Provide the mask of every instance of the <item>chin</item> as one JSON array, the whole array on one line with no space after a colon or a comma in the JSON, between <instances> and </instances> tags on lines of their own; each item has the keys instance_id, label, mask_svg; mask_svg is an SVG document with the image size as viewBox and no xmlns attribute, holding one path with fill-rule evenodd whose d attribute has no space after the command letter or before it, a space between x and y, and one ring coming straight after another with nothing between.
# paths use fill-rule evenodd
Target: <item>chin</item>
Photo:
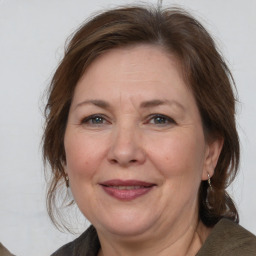
<instances>
[{"instance_id":1,"label":"chin","mask_svg":"<svg viewBox=\"0 0 256 256\"><path fill-rule=\"evenodd\" d=\"M117 236L124 237L131 237L131 239L147 233L148 230L150 230L156 221L155 218L152 218L152 212L151 214L149 213L151 216L147 216L140 214L139 216L137 215L127 214L123 215L119 214L118 216L112 217L105 221L104 223L102 220L98 229L112 234Z\"/></svg>"},{"instance_id":2,"label":"chin","mask_svg":"<svg viewBox=\"0 0 256 256\"><path fill-rule=\"evenodd\" d=\"M150 229L150 225L145 224L144 226L142 223L141 223L137 225L135 224L129 224L125 223L127 224L115 225L117 224L113 225L107 227L107 231L112 234L121 238L129 238L130 236L130 239L138 239L138 236L143 236L141 235L148 233L146 232Z\"/></svg>"}]
</instances>

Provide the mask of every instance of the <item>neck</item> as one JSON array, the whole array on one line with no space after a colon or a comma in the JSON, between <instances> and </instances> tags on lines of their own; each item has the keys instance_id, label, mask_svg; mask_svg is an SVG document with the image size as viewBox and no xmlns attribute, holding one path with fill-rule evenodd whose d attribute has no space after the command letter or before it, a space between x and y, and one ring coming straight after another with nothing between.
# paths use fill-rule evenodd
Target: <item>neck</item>
<instances>
[{"instance_id":1,"label":"neck","mask_svg":"<svg viewBox=\"0 0 256 256\"><path fill-rule=\"evenodd\" d=\"M179 232L178 238L175 232L171 234L166 234L163 236L159 236L154 232L151 233L154 235L149 238L141 240L140 237L135 237L128 239L123 239L117 238L113 239L113 237L109 236L102 236L99 232L99 237L101 244L101 249L98 256L117 256L122 255L131 256L149 256L153 255L164 256L194 256L200 249L202 245L210 233L211 229L206 227L201 221L196 221L186 227L183 232Z\"/></svg>"}]
</instances>

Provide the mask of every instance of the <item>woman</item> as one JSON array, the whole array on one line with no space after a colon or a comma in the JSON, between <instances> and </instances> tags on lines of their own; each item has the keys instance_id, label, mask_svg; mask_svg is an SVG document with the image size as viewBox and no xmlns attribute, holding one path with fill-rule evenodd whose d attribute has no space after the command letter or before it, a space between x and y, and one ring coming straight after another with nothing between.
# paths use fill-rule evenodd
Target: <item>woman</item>
<instances>
[{"instance_id":1,"label":"woman","mask_svg":"<svg viewBox=\"0 0 256 256\"><path fill-rule=\"evenodd\" d=\"M232 89L232 75L216 48L213 40L201 24L182 9L158 9L143 7L124 7L105 12L95 17L81 27L74 35L69 44L64 57L54 75L49 92L49 97L46 109L46 125L44 137L44 159L50 163L52 171L52 178L48 193L48 210L53 222L58 224L54 214L56 198L62 186L70 187L75 201L82 213L93 225L77 239L59 249L54 255L222 255L254 255L256 251L256 239L253 235L238 225L239 219L235 205L225 190L237 173L239 161L239 143L235 121L235 98Z\"/></svg>"}]
</instances>

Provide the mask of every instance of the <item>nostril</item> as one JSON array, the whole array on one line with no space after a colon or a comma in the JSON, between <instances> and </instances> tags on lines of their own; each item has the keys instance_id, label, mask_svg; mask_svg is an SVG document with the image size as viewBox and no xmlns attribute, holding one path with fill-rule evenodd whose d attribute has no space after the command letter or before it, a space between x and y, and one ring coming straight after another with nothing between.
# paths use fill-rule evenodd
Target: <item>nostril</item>
<instances>
[{"instance_id":1,"label":"nostril","mask_svg":"<svg viewBox=\"0 0 256 256\"><path fill-rule=\"evenodd\" d=\"M110 162L115 164L119 162L115 159L111 159Z\"/></svg>"},{"instance_id":2,"label":"nostril","mask_svg":"<svg viewBox=\"0 0 256 256\"><path fill-rule=\"evenodd\" d=\"M116 164L120 162L116 159L112 159L109 161L113 164ZM135 163L138 161L135 159L133 159L128 162L130 163Z\"/></svg>"}]
</instances>

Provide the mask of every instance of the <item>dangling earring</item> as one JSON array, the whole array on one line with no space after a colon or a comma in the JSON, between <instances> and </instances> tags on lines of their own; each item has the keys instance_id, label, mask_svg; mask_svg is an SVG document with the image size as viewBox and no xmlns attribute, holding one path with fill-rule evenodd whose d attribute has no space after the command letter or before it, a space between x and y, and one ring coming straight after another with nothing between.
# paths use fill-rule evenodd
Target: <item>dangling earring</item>
<instances>
[{"instance_id":1,"label":"dangling earring","mask_svg":"<svg viewBox=\"0 0 256 256\"><path fill-rule=\"evenodd\" d=\"M207 191L206 194L207 192L206 202L208 206L209 209L213 207L212 206L214 203L215 198L214 193L214 192L211 181L211 177L209 173L207 173L208 178L207 182L208 180L208 188L205 190Z\"/></svg>"},{"instance_id":2,"label":"dangling earring","mask_svg":"<svg viewBox=\"0 0 256 256\"><path fill-rule=\"evenodd\" d=\"M69 188L69 179L67 173L65 176L66 187Z\"/></svg>"},{"instance_id":3,"label":"dangling earring","mask_svg":"<svg viewBox=\"0 0 256 256\"><path fill-rule=\"evenodd\" d=\"M67 174L65 174L65 180L67 189L66 194L69 199L73 200L73 197L70 186L69 185L69 179Z\"/></svg>"},{"instance_id":4,"label":"dangling earring","mask_svg":"<svg viewBox=\"0 0 256 256\"><path fill-rule=\"evenodd\" d=\"M211 182L211 178L209 174L209 173L207 173L208 177L208 183L211 190L212 188Z\"/></svg>"}]
</instances>

